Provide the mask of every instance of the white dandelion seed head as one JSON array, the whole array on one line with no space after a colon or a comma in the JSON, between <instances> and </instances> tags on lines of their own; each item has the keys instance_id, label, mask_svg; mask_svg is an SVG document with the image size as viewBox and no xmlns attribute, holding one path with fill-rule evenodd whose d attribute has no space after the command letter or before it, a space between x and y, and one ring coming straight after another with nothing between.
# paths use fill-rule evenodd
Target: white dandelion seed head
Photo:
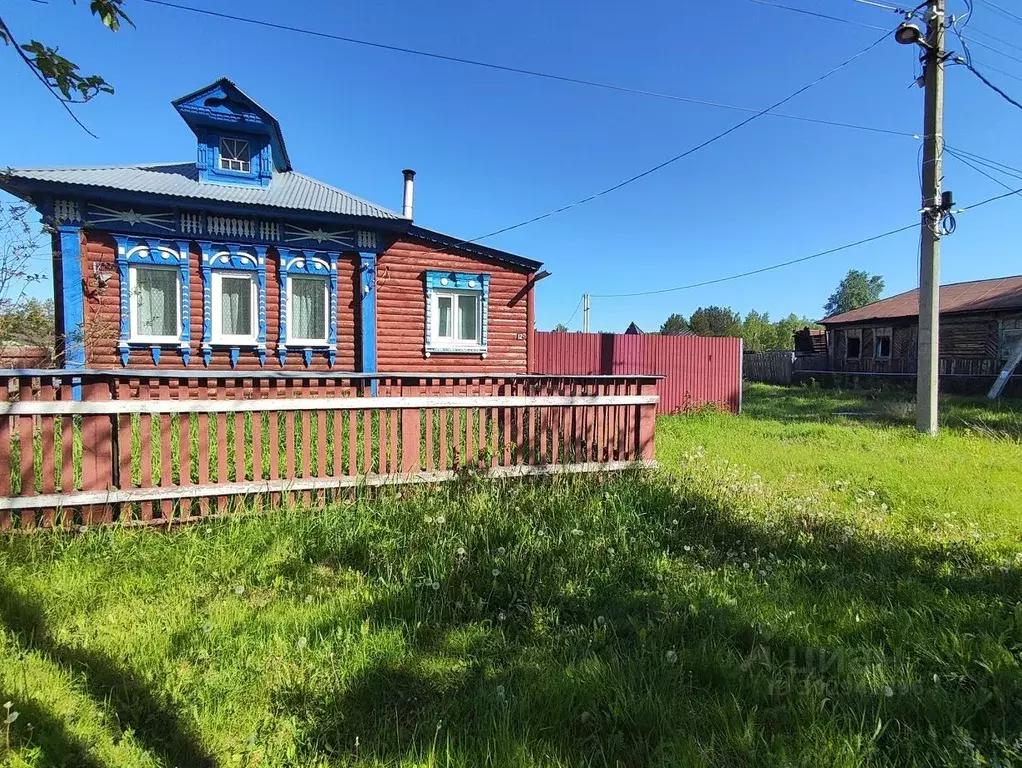
<instances>
[{"instance_id":1,"label":"white dandelion seed head","mask_svg":"<svg viewBox=\"0 0 1022 768\"><path fill-rule=\"evenodd\" d=\"M665 656L666 661L670 664L676 663L678 658L677 653L673 650L669 650Z\"/></svg>"}]
</instances>

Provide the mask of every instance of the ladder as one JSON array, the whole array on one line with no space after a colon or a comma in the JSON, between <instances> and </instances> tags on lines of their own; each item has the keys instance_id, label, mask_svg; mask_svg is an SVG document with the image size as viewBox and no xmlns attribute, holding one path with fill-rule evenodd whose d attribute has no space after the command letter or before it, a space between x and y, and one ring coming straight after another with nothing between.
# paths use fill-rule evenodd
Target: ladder
<instances>
[{"instance_id":1,"label":"ladder","mask_svg":"<svg viewBox=\"0 0 1022 768\"><path fill-rule=\"evenodd\" d=\"M1004 367L998 376L993 386L988 394L988 399L995 400L1000 396L1017 366L1022 362L1022 342L1018 346L1008 359Z\"/></svg>"}]
</instances>

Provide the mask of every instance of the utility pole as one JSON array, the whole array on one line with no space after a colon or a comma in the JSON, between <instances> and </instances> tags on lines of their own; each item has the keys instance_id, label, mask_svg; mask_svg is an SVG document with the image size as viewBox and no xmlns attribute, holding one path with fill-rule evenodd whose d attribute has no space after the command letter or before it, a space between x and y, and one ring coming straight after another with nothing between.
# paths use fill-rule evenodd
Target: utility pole
<instances>
[{"instance_id":1,"label":"utility pole","mask_svg":"<svg viewBox=\"0 0 1022 768\"><path fill-rule=\"evenodd\" d=\"M945 34L946 0L930 0L927 9L926 43L923 47L925 95L922 184L922 205L917 378L917 431L936 436L938 429L939 308L940 224L942 213L941 185L942 180Z\"/></svg>"},{"instance_id":2,"label":"utility pole","mask_svg":"<svg viewBox=\"0 0 1022 768\"><path fill-rule=\"evenodd\" d=\"M590 298L589 294L583 294L583 332L588 333L590 329Z\"/></svg>"}]
</instances>

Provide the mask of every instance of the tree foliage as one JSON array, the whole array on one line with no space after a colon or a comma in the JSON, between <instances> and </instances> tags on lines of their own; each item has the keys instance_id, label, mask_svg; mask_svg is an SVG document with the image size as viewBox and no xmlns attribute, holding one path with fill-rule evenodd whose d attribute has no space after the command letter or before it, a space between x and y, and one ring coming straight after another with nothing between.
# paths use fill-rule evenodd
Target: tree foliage
<instances>
[{"instance_id":1,"label":"tree foliage","mask_svg":"<svg viewBox=\"0 0 1022 768\"><path fill-rule=\"evenodd\" d=\"M683 326L701 336L725 336L742 338L745 351L757 352L794 349L794 333L805 327L815 327L815 323L810 319L791 314L777 321L771 321L769 314L752 310L743 319L732 308L713 307L698 308L693 314L691 322ZM666 320L660 330L661 335L673 335L667 327L678 328L678 321L684 323L683 315L675 313Z\"/></svg>"},{"instance_id":2,"label":"tree foliage","mask_svg":"<svg viewBox=\"0 0 1022 768\"><path fill-rule=\"evenodd\" d=\"M565 333L569 330L567 326L563 323L559 323L553 328L553 332L561 333Z\"/></svg>"},{"instance_id":3,"label":"tree foliage","mask_svg":"<svg viewBox=\"0 0 1022 768\"><path fill-rule=\"evenodd\" d=\"M690 329L699 336L733 337L741 336L742 330L742 321L740 315L731 309L717 306L710 306L705 308L699 307L693 313L689 322Z\"/></svg>"},{"instance_id":4,"label":"tree foliage","mask_svg":"<svg viewBox=\"0 0 1022 768\"><path fill-rule=\"evenodd\" d=\"M81 124L66 105L76 103L85 103L101 93L113 93L114 89L103 77L97 74L86 75L81 73L79 66L61 55L57 47L32 39L27 43L19 42L4 19L0 15L0 42L13 47L22 61L64 106L75 120ZM89 7L93 15L99 18L105 27L113 31L119 30L123 21L135 26L123 9L123 0L91 0Z\"/></svg>"},{"instance_id":5,"label":"tree foliage","mask_svg":"<svg viewBox=\"0 0 1022 768\"><path fill-rule=\"evenodd\" d=\"M824 311L828 316L853 310L879 300L884 288L884 278L879 275L870 275L865 271L853 269L842 279L834 293L830 295L827 302L824 306Z\"/></svg>"},{"instance_id":6,"label":"tree foliage","mask_svg":"<svg viewBox=\"0 0 1022 768\"><path fill-rule=\"evenodd\" d=\"M666 336L674 336L681 335L690 330L689 324L682 314L673 313L666 319L660 328L659 333Z\"/></svg>"},{"instance_id":7,"label":"tree foliage","mask_svg":"<svg viewBox=\"0 0 1022 768\"><path fill-rule=\"evenodd\" d=\"M32 261L37 255L40 247L42 231L30 223L31 206L23 202L0 207L0 343L7 345L14 343L44 346L53 346L52 301L48 309L50 319L48 329L42 340L29 330L43 327L47 323L40 319L40 313L45 313L45 307L38 302L27 298L27 291L32 284L43 279L44 275L33 271Z\"/></svg>"}]
</instances>

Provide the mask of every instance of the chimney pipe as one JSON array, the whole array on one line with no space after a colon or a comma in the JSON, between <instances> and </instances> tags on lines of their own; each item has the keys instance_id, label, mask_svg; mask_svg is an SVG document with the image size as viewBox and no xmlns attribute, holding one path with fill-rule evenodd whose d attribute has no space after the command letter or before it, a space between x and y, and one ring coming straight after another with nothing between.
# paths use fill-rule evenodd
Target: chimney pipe
<instances>
[{"instance_id":1,"label":"chimney pipe","mask_svg":"<svg viewBox=\"0 0 1022 768\"><path fill-rule=\"evenodd\" d=\"M412 220L413 216L414 181L415 171L410 169L405 169L403 172L404 180L403 203L402 216L408 220Z\"/></svg>"}]
</instances>

